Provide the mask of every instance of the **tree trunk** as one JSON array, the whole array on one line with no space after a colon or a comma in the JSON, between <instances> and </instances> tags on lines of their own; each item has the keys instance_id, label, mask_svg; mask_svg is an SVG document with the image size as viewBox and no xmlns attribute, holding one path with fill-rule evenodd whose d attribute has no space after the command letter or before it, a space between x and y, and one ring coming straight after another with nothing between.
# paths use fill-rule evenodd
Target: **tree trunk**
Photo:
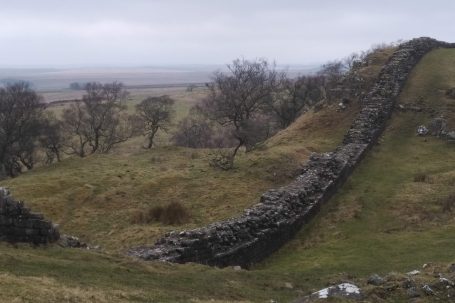
<instances>
[{"instance_id":1,"label":"tree trunk","mask_svg":"<svg viewBox=\"0 0 455 303\"><path fill-rule=\"evenodd\" d=\"M235 148L232 155L232 165L233 165L235 157L240 147L244 144L243 140L239 139L239 143Z\"/></svg>"}]
</instances>

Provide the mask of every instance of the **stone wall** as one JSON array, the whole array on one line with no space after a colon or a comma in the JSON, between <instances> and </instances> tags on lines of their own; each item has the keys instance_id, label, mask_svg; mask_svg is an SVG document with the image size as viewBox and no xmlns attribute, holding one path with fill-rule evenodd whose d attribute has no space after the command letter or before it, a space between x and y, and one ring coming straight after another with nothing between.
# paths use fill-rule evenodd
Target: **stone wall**
<instances>
[{"instance_id":1,"label":"stone wall","mask_svg":"<svg viewBox=\"0 0 455 303\"><path fill-rule=\"evenodd\" d=\"M29 209L24 206L23 202L14 200L10 195L8 190L0 187L0 240L14 243L19 242L27 242L37 244L44 244L57 241L59 238L59 233L55 226L49 221L45 220L41 214L31 213Z\"/></svg>"},{"instance_id":2,"label":"stone wall","mask_svg":"<svg viewBox=\"0 0 455 303\"><path fill-rule=\"evenodd\" d=\"M270 190L263 194L259 203L244 211L242 215L228 220L211 224L206 227L186 231L169 233L157 241L154 246L133 248L129 251L130 255L148 260L157 260L181 263L192 262L218 266L238 265L245 267L261 260L275 251L294 236L298 230L318 212L322 204L332 196L348 177L367 151L372 147L384 129L387 121L393 110L395 101L412 69L427 52L438 47L454 47L454 45L428 38L418 38L400 45L383 68L373 88L362 100L362 109L345 136L342 144L334 152L312 155L299 176L292 183L277 190Z\"/></svg>"}]
</instances>

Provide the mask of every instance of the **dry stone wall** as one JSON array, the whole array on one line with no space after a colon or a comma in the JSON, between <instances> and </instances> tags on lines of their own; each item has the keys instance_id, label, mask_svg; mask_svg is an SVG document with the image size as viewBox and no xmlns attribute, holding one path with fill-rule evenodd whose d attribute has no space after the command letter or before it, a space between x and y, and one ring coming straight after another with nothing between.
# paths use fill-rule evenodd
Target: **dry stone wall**
<instances>
[{"instance_id":1,"label":"dry stone wall","mask_svg":"<svg viewBox=\"0 0 455 303\"><path fill-rule=\"evenodd\" d=\"M57 241L59 238L59 233L56 227L49 221L44 219L43 215L30 212L30 210L24 206L23 202L14 200L10 195L8 190L0 187L0 240L14 243L19 242L27 242L37 244L44 244Z\"/></svg>"},{"instance_id":2,"label":"dry stone wall","mask_svg":"<svg viewBox=\"0 0 455 303\"><path fill-rule=\"evenodd\" d=\"M279 189L266 191L262 196L259 202L237 217L196 229L169 233L157 241L154 246L133 248L129 251L130 255L147 260L157 260L181 263L194 262L217 266L239 265L245 267L261 260L275 251L294 236L298 230L318 212L322 204L330 198L344 182L368 150L376 142L393 110L394 104L410 72L424 54L437 47L454 47L454 45L429 38L418 38L400 45L383 68L373 88L362 100L362 109L344 138L342 145L332 152L312 155L299 176L290 184Z\"/></svg>"}]
</instances>

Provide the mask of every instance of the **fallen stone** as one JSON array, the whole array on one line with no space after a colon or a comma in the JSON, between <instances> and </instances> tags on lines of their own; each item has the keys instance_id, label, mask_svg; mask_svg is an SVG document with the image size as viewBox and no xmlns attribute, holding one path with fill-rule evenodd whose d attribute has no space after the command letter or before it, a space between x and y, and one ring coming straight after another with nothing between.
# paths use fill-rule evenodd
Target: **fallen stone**
<instances>
[{"instance_id":1,"label":"fallen stone","mask_svg":"<svg viewBox=\"0 0 455 303\"><path fill-rule=\"evenodd\" d=\"M425 126L424 125L420 125L419 127L418 125L417 131L417 135L420 136L426 136L429 132L428 128Z\"/></svg>"},{"instance_id":2,"label":"fallen stone","mask_svg":"<svg viewBox=\"0 0 455 303\"><path fill-rule=\"evenodd\" d=\"M360 288L353 284L349 283L341 283L341 284L322 289L312 294L311 297L321 299L325 299L333 297L343 298L356 299L361 299L362 297Z\"/></svg>"},{"instance_id":3,"label":"fallen stone","mask_svg":"<svg viewBox=\"0 0 455 303\"><path fill-rule=\"evenodd\" d=\"M422 289L426 295L430 296L435 295L434 291L433 290L429 285L426 284L422 286Z\"/></svg>"},{"instance_id":4,"label":"fallen stone","mask_svg":"<svg viewBox=\"0 0 455 303\"><path fill-rule=\"evenodd\" d=\"M418 270L414 270L412 271L411 271L407 273L406 274L410 276L414 276L420 274L420 271Z\"/></svg>"},{"instance_id":5,"label":"fallen stone","mask_svg":"<svg viewBox=\"0 0 455 303\"><path fill-rule=\"evenodd\" d=\"M87 248L88 246L87 244L83 242L77 237L65 234L61 236L58 242L59 245L66 248Z\"/></svg>"},{"instance_id":6,"label":"fallen stone","mask_svg":"<svg viewBox=\"0 0 455 303\"><path fill-rule=\"evenodd\" d=\"M384 284L384 279L378 275L376 274L374 274L368 278L367 283L373 285L378 286Z\"/></svg>"},{"instance_id":7,"label":"fallen stone","mask_svg":"<svg viewBox=\"0 0 455 303\"><path fill-rule=\"evenodd\" d=\"M292 289L294 288L292 284L288 282L285 282L285 288Z\"/></svg>"}]
</instances>

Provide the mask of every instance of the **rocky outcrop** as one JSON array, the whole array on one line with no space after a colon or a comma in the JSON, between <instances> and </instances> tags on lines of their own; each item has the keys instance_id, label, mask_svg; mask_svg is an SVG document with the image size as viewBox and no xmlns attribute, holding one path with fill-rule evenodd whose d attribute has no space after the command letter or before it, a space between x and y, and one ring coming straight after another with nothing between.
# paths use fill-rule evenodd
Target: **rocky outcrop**
<instances>
[{"instance_id":1,"label":"rocky outcrop","mask_svg":"<svg viewBox=\"0 0 455 303\"><path fill-rule=\"evenodd\" d=\"M19 242L27 242L35 244L44 244L54 242L59 239L59 233L56 227L49 221L44 219L43 215L30 212L30 210L24 206L23 202L14 200L10 195L9 191L0 187L0 240L14 243Z\"/></svg>"},{"instance_id":2,"label":"rocky outcrop","mask_svg":"<svg viewBox=\"0 0 455 303\"><path fill-rule=\"evenodd\" d=\"M259 203L244 211L242 215L225 221L214 223L206 227L179 232L172 232L159 239L154 246L133 248L129 251L130 255L148 260L160 260L180 263L193 262L218 266L238 265L247 267L269 255L293 237L298 230L318 212L322 204L330 198L344 182L367 151L376 142L393 110L395 102L410 72L424 54L437 47L453 47L453 45L428 38L418 38L400 45L383 68L373 88L362 100L362 109L344 138L342 145L330 153L312 155L299 176L292 183L277 190L270 190L263 194Z\"/></svg>"}]
</instances>

